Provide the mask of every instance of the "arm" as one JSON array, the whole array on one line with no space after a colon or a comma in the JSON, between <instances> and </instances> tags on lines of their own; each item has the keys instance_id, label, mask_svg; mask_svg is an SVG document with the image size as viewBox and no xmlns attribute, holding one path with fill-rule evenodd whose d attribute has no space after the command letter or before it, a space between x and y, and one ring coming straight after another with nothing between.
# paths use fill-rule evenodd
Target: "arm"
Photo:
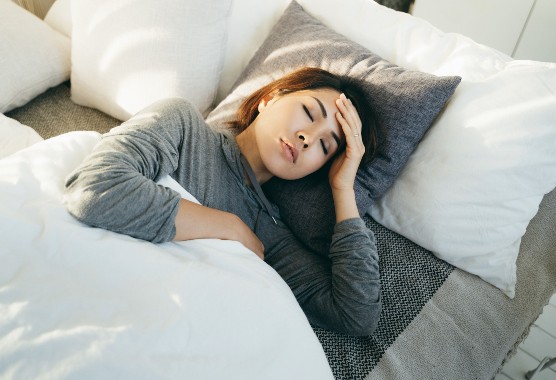
<instances>
[{"instance_id":1,"label":"arm","mask_svg":"<svg viewBox=\"0 0 556 380\"><path fill-rule=\"evenodd\" d=\"M234 215L199 205L180 198L179 193L154 183L161 177L177 170L188 143L197 144L201 141L209 141L214 136L193 106L181 100L170 100L154 104L105 136L89 156L66 180L66 202L69 212L84 223L155 242L211 237L237 240L262 256L262 245L245 224Z\"/></svg>"},{"instance_id":2,"label":"arm","mask_svg":"<svg viewBox=\"0 0 556 380\"><path fill-rule=\"evenodd\" d=\"M182 103L162 102L151 106L105 135L82 164L67 177L65 194L67 210L79 220L87 224L150 241L161 242L171 240L175 234L174 219L177 213L180 197L178 193L165 187L157 185L155 181L163 176L176 170L185 128L172 115L182 113L189 118L182 123L194 121L193 110Z\"/></svg>"},{"instance_id":3,"label":"arm","mask_svg":"<svg viewBox=\"0 0 556 380\"><path fill-rule=\"evenodd\" d=\"M355 199L354 184L357 171L365 150L361 135L362 124L358 114L351 101L342 94L336 103L340 112L336 113L336 117L342 128L346 139L346 150L334 161L329 173L329 179L333 195L336 217L336 223L329 254L331 265L331 282L328 291L313 295L310 302L326 311L327 305L334 305L341 310L330 312L336 319L336 323L343 331L353 335L368 335L376 328L381 311L378 257L374 236L365 226L360 217ZM314 309L315 319L322 312ZM325 313L324 318L330 318Z\"/></svg>"},{"instance_id":4,"label":"arm","mask_svg":"<svg viewBox=\"0 0 556 380\"><path fill-rule=\"evenodd\" d=\"M369 335L376 329L382 308L380 296L379 260L372 231L366 228L363 221L359 218L349 219L336 224L333 235L328 258L307 249L300 243L290 230L283 225L276 227L269 217L266 226L272 238L264 241L268 249L265 260L277 271L290 287L311 324L326 329L350 335L361 336Z\"/></svg>"},{"instance_id":5,"label":"arm","mask_svg":"<svg viewBox=\"0 0 556 380\"><path fill-rule=\"evenodd\" d=\"M361 135L362 124L357 112L350 101L342 94L336 103L340 112L336 113L336 117L342 128L346 139L346 150L335 159L329 172L329 179L333 196L337 223L348 219L360 217L355 198L354 184L357 171L365 150Z\"/></svg>"},{"instance_id":6,"label":"arm","mask_svg":"<svg viewBox=\"0 0 556 380\"><path fill-rule=\"evenodd\" d=\"M204 206L181 198L178 212L175 220L176 232L174 240L187 240L199 238L215 238L239 241L246 247L255 253L262 259L264 259L264 246L258 238L248 226L236 215Z\"/></svg>"},{"instance_id":7,"label":"arm","mask_svg":"<svg viewBox=\"0 0 556 380\"><path fill-rule=\"evenodd\" d=\"M363 336L372 334L377 327L382 309L380 289L379 260L374 235L366 226L361 218L353 218L336 224L333 235L329 255L331 270L331 279L329 283L327 293L314 294L309 301L309 305L317 306L327 313L320 316L318 311L314 311L314 319L336 317L334 321L338 327L336 330L352 335ZM334 311L327 308L334 307Z\"/></svg>"}]
</instances>

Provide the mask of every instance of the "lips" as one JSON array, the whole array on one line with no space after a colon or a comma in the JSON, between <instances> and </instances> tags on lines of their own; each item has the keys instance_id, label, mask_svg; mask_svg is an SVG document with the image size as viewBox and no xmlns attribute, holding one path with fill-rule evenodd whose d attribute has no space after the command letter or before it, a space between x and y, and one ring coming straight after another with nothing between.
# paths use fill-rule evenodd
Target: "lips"
<instances>
[{"instance_id":1,"label":"lips","mask_svg":"<svg viewBox=\"0 0 556 380\"><path fill-rule=\"evenodd\" d=\"M284 153L289 160L293 163L295 163L297 159L298 155L298 151L296 147L294 145L283 139L280 139L283 153Z\"/></svg>"}]
</instances>

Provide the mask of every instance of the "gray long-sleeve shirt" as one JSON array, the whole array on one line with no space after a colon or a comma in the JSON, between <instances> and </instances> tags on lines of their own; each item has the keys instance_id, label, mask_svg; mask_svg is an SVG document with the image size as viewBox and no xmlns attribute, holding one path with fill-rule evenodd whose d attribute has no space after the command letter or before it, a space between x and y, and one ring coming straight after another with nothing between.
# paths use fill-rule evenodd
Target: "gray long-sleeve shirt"
<instances>
[{"instance_id":1,"label":"gray long-sleeve shirt","mask_svg":"<svg viewBox=\"0 0 556 380\"><path fill-rule=\"evenodd\" d=\"M328 255L312 252L302 245L282 222L275 223L265 208L263 200L246 182L236 141L231 135L211 129L192 105L182 99L170 99L155 103L104 136L84 162L69 175L66 181L66 201L69 212L82 222L153 242L172 241L176 232L174 223L180 198L178 192L159 185L155 181L168 174L195 197L203 205L236 214L253 230L265 246L265 261L274 268L289 285L312 325L352 335L368 335L376 328L381 310L378 258L373 234L358 217L336 224ZM277 206L272 205L274 215L278 214Z\"/></svg>"}]
</instances>

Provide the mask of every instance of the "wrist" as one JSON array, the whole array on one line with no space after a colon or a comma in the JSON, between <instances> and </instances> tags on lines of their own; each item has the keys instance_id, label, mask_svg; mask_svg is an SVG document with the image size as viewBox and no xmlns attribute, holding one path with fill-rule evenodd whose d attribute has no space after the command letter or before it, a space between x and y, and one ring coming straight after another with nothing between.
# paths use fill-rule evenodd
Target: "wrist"
<instances>
[{"instance_id":1,"label":"wrist","mask_svg":"<svg viewBox=\"0 0 556 380\"><path fill-rule=\"evenodd\" d=\"M355 192L353 186L349 187L337 187L331 186L333 196L338 197L351 197L351 196L355 197Z\"/></svg>"},{"instance_id":2,"label":"wrist","mask_svg":"<svg viewBox=\"0 0 556 380\"><path fill-rule=\"evenodd\" d=\"M176 234L173 240L185 240L209 238L213 238L229 240L236 240L238 234L237 221L240 218L233 214L194 203L185 199L181 199L177 215L175 220Z\"/></svg>"},{"instance_id":3,"label":"wrist","mask_svg":"<svg viewBox=\"0 0 556 380\"><path fill-rule=\"evenodd\" d=\"M336 215L336 221L337 223L347 219L356 218L360 217L355 198L355 194L354 189L332 189Z\"/></svg>"}]
</instances>

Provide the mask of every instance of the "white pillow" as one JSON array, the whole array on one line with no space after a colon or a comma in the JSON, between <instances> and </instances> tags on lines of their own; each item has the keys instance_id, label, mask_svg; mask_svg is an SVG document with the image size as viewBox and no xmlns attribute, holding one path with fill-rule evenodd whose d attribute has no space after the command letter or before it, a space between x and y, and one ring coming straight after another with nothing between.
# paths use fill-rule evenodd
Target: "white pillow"
<instances>
[{"instance_id":1,"label":"white pillow","mask_svg":"<svg viewBox=\"0 0 556 380\"><path fill-rule=\"evenodd\" d=\"M206 113L213 102L221 72L226 38L226 30L230 0L179 0L165 1L163 6L156 0L82 0L71 3L72 21L72 100L78 104L98 109L120 120L125 120L144 107L161 98L178 96L188 98L202 113Z\"/></svg>"},{"instance_id":2,"label":"white pillow","mask_svg":"<svg viewBox=\"0 0 556 380\"><path fill-rule=\"evenodd\" d=\"M232 4L228 29L228 38L222 75L218 90L217 102L218 103L228 95L232 86L246 66L253 55L266 38L274 25L278 20L290 2L292 0L269 0L265 1L255 0L234 0Z\"/></svg>"},{"instance_id":3,"label":"white pillow","mask_svg":"<svg viewBox=\"0 0 556 380\"><path fill-rule=\"evenodd\" d=\"M493 75L482 80L462 82L445 111L418 147L394 185L371 211L371 215L381 224L404 235L454 265L479 276L502 290L513 299L515 293L516 262L522 237L529 222L536 213L542 197L556 187L556 69L556 65L551 67L515 60Z\"/></svg>"},{"instance_id":4,"label":"white pillow","mask_svg":"<svg viewBox=\"0 0 556 380\"><path fill-rule=\"evenodd\" d=\"M65 35L71 39L72 26L71 15L71 0L56 0L51 6L46 15L44 21L48 24L54 29Z\"/></svg>"},{"instance_id":5,"label":"white pillow","mask_svg":"<svg viewBox=\"0 0 556 380\"><path fill-rule=\"evenodd\" d=\"M17 151L27 147L35 143L43 140L35 130L27 126L20 123L16 120L10 118L0 113L0 159L8 156Z\"/></svg>"},{"instance_id":6,"label":"white pillow","mask_svg":"<svg viewBox=\"0 0 556 380\"><path fill-rule=\"evenodd\" d=\"M41 93L69 79L70 73L70 42L68 38L57 32L36 16L11 1L1 0L0 8L0 113L4 113L17 107L22 106Z\"/></svg>"}]
</instances>

